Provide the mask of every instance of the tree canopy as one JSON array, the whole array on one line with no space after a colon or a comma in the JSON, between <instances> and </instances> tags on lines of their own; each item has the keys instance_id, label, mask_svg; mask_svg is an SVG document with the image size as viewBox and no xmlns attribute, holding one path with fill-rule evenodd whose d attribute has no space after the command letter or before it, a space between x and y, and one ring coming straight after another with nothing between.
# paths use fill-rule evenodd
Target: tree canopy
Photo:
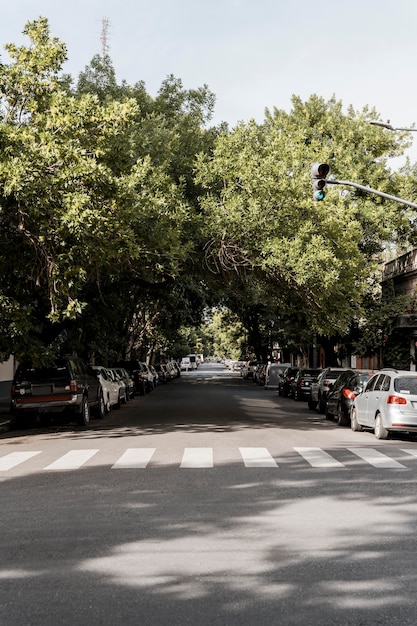
<instances>
[{"instance_id":1,"label":"tree canopy","mask_svg":"<svg viewBox=\"0 0 417 626\"><path fill-rule=\"evenodd\" d=\"M329 187L325 202L313 202L310 174L311 162L329 162L336 178L353 180L389 193L411 195L416 192L416 169L409 164L401 173L392 173L388 159L403 152L409 141L408 133L387 133L369 123L379 118L375 109L343 111L342 102L313 95L305 102L294 95L290 111L267 111L263 123L241 123L231 130L225 125L209 127L216 96L206 87L185 91L180 79L169 75L154 98L140 80L134 85L118 84L110 58L95 56L76 82L62 74L67 46L50 35L48 21L43 17L26 25L27 46L6 45L11 62L0 64L0 352L41 359L56 347L56 338L65 327L70 348L110 361L133 351L168 351L180 339L180 328L200 325L206 307L227 307L246 330L249 343L256 352L273 325L328 335L347 331L352 320L364 314L363 303L378 283L377 267L386 244L414 245L415 219L407 208L363 192Z\"/></svg>"}]
</instances>

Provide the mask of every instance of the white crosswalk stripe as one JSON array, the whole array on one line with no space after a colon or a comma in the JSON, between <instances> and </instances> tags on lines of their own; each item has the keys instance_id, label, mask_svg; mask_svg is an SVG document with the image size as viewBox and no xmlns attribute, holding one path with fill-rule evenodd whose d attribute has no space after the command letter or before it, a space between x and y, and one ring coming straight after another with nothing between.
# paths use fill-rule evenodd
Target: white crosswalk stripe
<instances>
[{"instance_id":1,"label":"white crosswalk stripe","mask_svg":"<svg viewBox=\"0 0 417 626\"><path fill-rule=\"evenodd\" d=\"M7 471L37 455L40 454L40 451L23 451L19 452L14 452L9 454L5 456L0 459L0 471Z\"/></svg>"},{"instance_id":2,"label":"white crosswalk stripe","mask_svg":"<svg viewBox=\"0 0 417 626\"><path fill-rule=\"evenodd\" d=\"M338 460L328 452L318 447L294 447L293 450L307 463L314 468L350 468L358 466L358 458L362 462L361 467L366 465L383 469L410 469L415 466L412 459L417 460L417 448L400 449L401 453L409 455L410 462L408 466L392 458L398 450L394 448L390 449L390 456L374 448L345 448L356 460L356 464L343 455L344 463ZM152 467L153 458L157 448L153 447L139 447L137 448L128 448L109 464L111 469L143 469ZM93 457L99 453L100 449L74 449L69 451L42 468L37 460L36 465L38 470L53 471L63 471L80 469ZM245 468L280 468L279 463L267 447L239 447L238 451ZM180 469L197 468L208 469L214 467L214 453L212 447L185 447L179 465ZM11 452L0 458L0 473L6 473L22 466L28 463L37 456L43 454L41 450ZM166 463L172 465L172 458ZM162 464L159 459L158 465Z\"/></svg>"},{"instance_id":3,"label":"white crosswalk stripe","mask_svg":"<svg viewBox=\"0 0 417 626\"><path fill-rule=\"evenodd\" d=\"M374 467L383 468L405 468L405 466L393 459L375 449L353 448L348 448L351 452L364 460Z\"/></svg>"},{"instance_id":4,"label":"white crosswalk stripe","mask_svg":"<svg viewBox=\"0 0 417 626\"><path fill-rule=\"evenodd\" d=\"M276 467L278 466L276 462L270 453L267 448L241 447L239 450L241 454L245 467Z\"/></svg>"},{"instance_id":5,"label":"white crosswalk stripe","mask_svg":"<svg viewBox=\"0 0 417 626\"><path fill-rule=\"evenodd\" d=\"M213 468L213 452L212 448L185 448L184 451L180 467L183 468Z\"/></svg>"},{"instance_id":6,"label":"white crosswalk stripe","mask_svg":"<svg viewBox=\"0 0 417 626\"><path fill-rule=\"evenodd\" d=\"M320 448L310 447L298 447L293 449L298 452L312 467L323 468L340 467L344 467L344 465L329 454Z\"/></svg>"},{"instance_id":7,"label":"white crosswalk stripe","mask_svg":"<svg viewBox=\"0 0 417 626\"><path fill-rule=\"evenodd\" d=\"M157 448L128 448L123 454L113 466L112 464L112 469L126 468L131 469L142 468L140 469L146 468L152 457L156 449Z\"/></svg>"},{"instance_id":8,"label":"white crosswalk stripe","mask_svg":"<svg viewBox=\"0 0 417 626\"><path fill-rule=\"evenodd\" d=\"M54 462L44 468L44 470L72 470L80 468L83 465L93 456L99 451L95 449L93 450L73 450L67 453L58 459Z\"/></svg>"}]
</instances>

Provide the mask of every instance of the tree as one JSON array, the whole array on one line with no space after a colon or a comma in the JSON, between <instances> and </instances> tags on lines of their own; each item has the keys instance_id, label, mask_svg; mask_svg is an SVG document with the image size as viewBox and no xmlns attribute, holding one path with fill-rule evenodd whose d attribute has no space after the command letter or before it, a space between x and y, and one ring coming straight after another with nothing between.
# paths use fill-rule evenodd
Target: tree
<instances>
[{"instance_id":1,"label":"tree","mask_svg":"<svg viewBox=\"0 0 417 626\"><path fill-rule=\"evenodd\" d=\"M407 143L407 138L382 134L368 122L375 118L375 112L366 109L358 114L351 109L343 115L341 103L312 96L306 103L294 96L291 113L277 110L267 113L264 124L239 124L231 133L223 133L216 142L212 155L202 155L198 161L197 180L206 190L201 202L206 220L207 246L207 262L212 271L221 275L244 275L255 270L262 273L275 292L272 300L281 311L302 319L306 327L326 335L347 331L351 318L360 314L362 301L369 279L376 273L378 257L387 241L394 240L406 221L406 215L397 205L363 193L339 194L338 189L330 189L324 203L313 202L310 175L311 163L317 161L329 162L337 178L363 181L384 191L394 190L395 183L387 163L388 156L401 153Z\"/></svg>"}]
</instances>

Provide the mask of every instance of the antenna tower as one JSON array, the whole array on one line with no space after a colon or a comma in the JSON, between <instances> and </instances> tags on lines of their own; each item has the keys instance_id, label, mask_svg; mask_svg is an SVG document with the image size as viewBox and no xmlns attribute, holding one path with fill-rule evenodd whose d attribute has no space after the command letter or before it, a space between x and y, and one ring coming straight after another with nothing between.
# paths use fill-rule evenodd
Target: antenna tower
<instances>
[{"instance_id":1,"label":"antenna tower","mask_svg":"<svg viewBox=\"0 0 417 626\"><path fill-rule=\"evenodd\" d=\"M103 18L102 21L101 38L100 36L101 44L101 54L102 58L105 58L109 53L108 35L108 31L110 23L108 18Z\"/></svg>"}]
</instances>

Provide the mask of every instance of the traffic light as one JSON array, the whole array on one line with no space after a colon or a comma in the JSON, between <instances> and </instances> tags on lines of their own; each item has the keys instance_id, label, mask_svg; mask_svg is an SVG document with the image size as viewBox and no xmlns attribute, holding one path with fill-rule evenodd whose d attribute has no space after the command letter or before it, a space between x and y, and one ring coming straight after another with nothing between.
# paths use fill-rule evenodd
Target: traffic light
<instances>
[{"instance_id":1,"label":"traffic light","mask_svg":"<svg viewBox=\"0 0 417 626\"><path fill-rule=\"evenodd\" d=\"M317 201L322 201L325 197L325 193L324 188L326 184L326 178L330 171L330 167L328 164L318 163L313 163L311 170L311 176L313 184L313 198Z\"/></svg>"}]
</instances>

